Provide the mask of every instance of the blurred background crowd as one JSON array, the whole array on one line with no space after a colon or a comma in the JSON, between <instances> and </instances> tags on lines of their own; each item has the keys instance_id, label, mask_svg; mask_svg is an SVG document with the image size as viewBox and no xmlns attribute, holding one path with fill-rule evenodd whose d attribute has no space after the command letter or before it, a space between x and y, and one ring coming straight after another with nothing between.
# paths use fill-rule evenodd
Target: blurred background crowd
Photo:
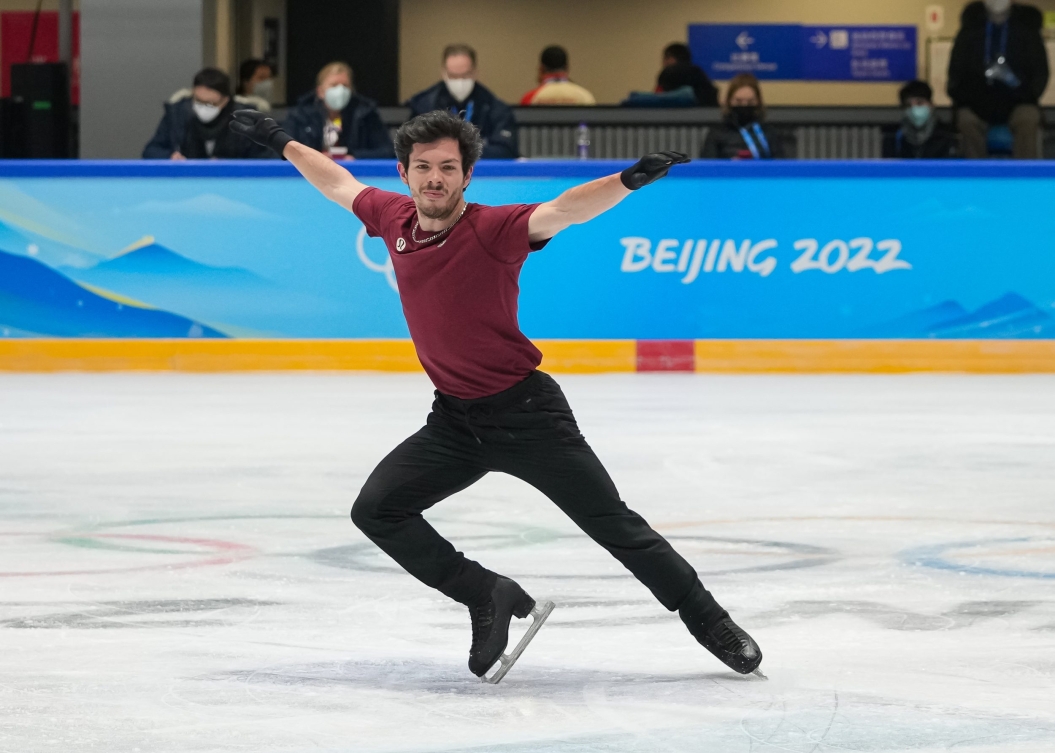
<instances>
[{"instance_id":1,"label":"blurred background crowd","mask_svg":"<svg viewBox=\"0 0 1055 753\"><path fill-rule=\"evenodd\" d=\"M949 52L938 71L927 56L928 75L908 80L832 85L820 101L788 103L787 84L762 80L746 70L715 81L684 38L651 48L652 84L613 98L608 80L603 93L592 90L579 67L595 70L607 61L574 56L575 43L541 45L536 58L522 60L519 80L532 79L532 88L512 97L489 86L489 66L478 45L458 39L407 37L407 8L394 1L373 3L260 0L199 0L203 22L202 65L174 91L155 90L153 100L128 92L114 92L141 113L163 105L153 135L138 149L142 158L172 160L274 158L227 130L234 111L249 108L272 113L296 139L339 160L393 158L390 132L402 119L436 109L450 110L478 126L487 144L483 158L628 156L646 128L660 129L659 136L646 133L642 147L680 148L695 157L734 160L787 159L820 156L920 159L1043 158L1045 141L1043 97L1050 81L1045 35L1055 20L1040 7L997 0L948 5L954 18L944 20L945 5L927 6L928 23L948 24ZM78 83L85 65L72 51L78 18L103 0L58 0L71 15L63 40L63 7L55 11L58 41L49 67L42 40L43 0L18 14L22 36L6 20L0 51L5 61L0 155L8 157L61 156L134 156L125 142L122 155L106 154L98 147L79 149L77 121L87 118L88 94ZM390 48L415 44L413 59L438 49L430 64L434 83L399 96L395 83L402 55ZM445 3L405 0L401 4L436 13L437 30L449 30L453 16L480 6L466 0ZM53 153L43 154L36 133L45 120L66 114L72 124L53 126L67 135L46 142ZM531 28L492 28L486 47L504 39L550 41ZM598 130L615 124L629 133L625 148L598 148ZM31 100L43 89L55 100L62 86L74 93L71 103L37 111ZM627 55L615 39L605 53L614 68ZM882 88L881 98L852 96L847 86ZM32 15L27 62L14 62ZM593 4L603 37L604 5ZM158 5L155 21L164 28L167 13ZM770 86L781 91L776 108L768 97ZM525 144L521 129L532 128L532 144ZM840 147L839 138L869 142ZM19 83L37 94L9 91ZM810 139L827 141L820 147L799 142ZM754 42L745 30L742 50ZM234 42L219 50L225 33ZM226 16L231 29L217 29ZM553 10L543 3L538 14Z\"/></svg>"}]
</instances>

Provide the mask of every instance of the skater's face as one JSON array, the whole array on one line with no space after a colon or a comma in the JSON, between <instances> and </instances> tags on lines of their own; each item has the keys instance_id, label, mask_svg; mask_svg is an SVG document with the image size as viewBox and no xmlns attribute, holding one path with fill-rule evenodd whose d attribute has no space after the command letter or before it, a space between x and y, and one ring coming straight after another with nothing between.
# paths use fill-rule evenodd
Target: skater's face
<instances>
[{"instance_id":1,"label":"skater's face","mask_svg":"<svg viewBox=\"0 0 1055 753\"><path fill-rule=\"evenodd\" d=\"M463 172L462 158L458 143L455 139L445 138L431 143L414 145L408 159L408 166L398 165L401 178L409 187L419 213L424 217L435 220L443 220L451 216L459 208L463 193L471 180L472 170L467 174Z\"/></svg>"}]
</instances>

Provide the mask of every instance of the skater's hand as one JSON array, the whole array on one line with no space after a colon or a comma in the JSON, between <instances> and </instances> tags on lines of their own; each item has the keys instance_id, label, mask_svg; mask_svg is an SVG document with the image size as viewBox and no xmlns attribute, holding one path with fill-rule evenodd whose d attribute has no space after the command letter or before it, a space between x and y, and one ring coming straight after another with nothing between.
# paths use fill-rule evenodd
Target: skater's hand
<instances>
[{"instance_id":1,"label":"skater's hand","mask_svg":"<svg viewBox=\"0 0 1055 753\"><path fill-rule=\"evenodd\" d=\"M246 109L233 112L230 128L233 132L248 138L257 144L270 148L281 157L287 144L293 140L275 120L258 111Z\"/></svg>"},{"instance_id":2,"label":"skater's hand","mask_svg":"<svg viewBox=\"0 0 1055 753\"><path fill-rule=\"evenodd\" d=\"M623 171L620 175L622 184L628 189L635 190L654 182L665 176L671 167L676 164L684 164L691 161L687 155L673 151L662 152L649 154L641 158L637 163Z\"/></svg>"}]
</instances>

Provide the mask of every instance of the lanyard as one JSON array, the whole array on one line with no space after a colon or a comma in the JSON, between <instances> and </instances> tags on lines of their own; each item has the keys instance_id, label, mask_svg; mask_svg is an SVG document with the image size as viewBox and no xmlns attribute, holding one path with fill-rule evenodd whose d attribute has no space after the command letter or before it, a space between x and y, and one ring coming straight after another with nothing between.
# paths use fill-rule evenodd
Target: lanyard
<instances>
[{"instance_id":1,"label":"lanyard","mask_svg":"<svg viewBox=\"0 0 1055 753\"><path fill-rule=\"evenodd\" d=\"M469 100L465 109L465 113L464 120L467 122L472 122L472 120L474 109L474 100ZM452 106L450 109L451 114L457 117L459 116L459 112L456 106Z\"/></svg>"},{"instance_id":2,"label":"lanyard","mask_svg":"<svg viewBox=\"0 0 1055 753\"><path fill-rule=\"evenodd\" d=\"M743 139L754 159L772 159L772 153L767 140L759 124L757 122L752 125L752 129L757 139L757 143L748 130L744 127L740 128L740 132ZM759 147L764 151L764 158L761 153Z\"/></svg>"},{"instance_id":3,"label":"lanyard","mask_svg":"<svg viewBox=\"0 0 1055 753\"><path fill-rule=\"evenodd\" d=\"M988 65L992 63L992 34L993 26L992 22L987 21L986 34L985 63ZM1006 20L1001 26L1001 35L999 59L1001 61L1005 59L1007 49L1008 33L1008 28L1009 24Z\"/></svg>"}]
</instances>

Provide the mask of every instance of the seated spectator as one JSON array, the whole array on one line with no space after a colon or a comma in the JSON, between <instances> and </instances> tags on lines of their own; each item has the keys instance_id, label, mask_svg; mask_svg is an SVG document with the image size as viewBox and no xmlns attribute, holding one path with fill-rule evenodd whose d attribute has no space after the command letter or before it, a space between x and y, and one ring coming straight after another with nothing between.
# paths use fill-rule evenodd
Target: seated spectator
<instances>
[{"instance_id":1,"label":"seated spectator","mask_svg":"<svg viewBox=\"0 0 1055 753\"><path fill-rule=\"evenodd\" d=\"M523 106L537 105L541 106L556 105L591 106L596 104L596 100L590 92L581 86L570 81L567 50L559 46L551 46L544 49L541 55L538 76L539 86L525 95L519 103Z\"/></svg>"},{"instance_id":2,"label":"seated spectator","mask_svg":"<svg viewBox=\"0 0 1055 753\"><path fill-rule=\"evenodd\" d=\"M965 6L961 18L961 28L955 40L950 60L947 91L954 104L963 153L968 159L989 157L988 138L990 127L1005 125L1010 129L1013 142L1012 155L1018 159L1035 159L1039 157L1038 136L1041 120L1039 100L1048 83L1049 69L1042 31L1043 19L1039 10L1032 6L1012 4L1010 0L980 0Z\"/></svg>"},{"instance_id":3,"label":"seated spectator","mask_svg":"<svg viewBox=\"0 0 1055 753\"><path fill-rule=\"evenodd\" d=\"M701 68L693 63L689 48L681 43L672 43L664 49L662 58L663 68L657 80L656 93L671 92L686 86L692 87L695 98L695 105L702 107L719 107L718 90Z\"/></svg>"},{"instance_id":4,"label":"seated spectator","mask_svg":"<svg viewBox=\"0 0 1055 753\"><path fill-rule=\"evenodd\" d=\"M412 97L404 105L410 108L412 117L438 109L461 115L466 120L473 123L480 131L485 143L482 159L514 159L519 156L518 147L517 128L512 109L476 80L477 72L477 58L475 50L466 44L455 44L447 47L443 53L442 81Z\"/></svg>"},{"instance_id":5,"label":"seated spectator","mask_svg":"<svg viewBox=\"0 0 1055 753\"><path fill-rule=\"evenodd\" d=\"M246 104L235 101L231 95L230 79L226 74L216 68L204 68L193 78L193 89L179 91L165 106L165 113L154 136L144 149L143 159L239 159L265 157L267 152L246 139L231 132L228 126L234 111L247 108Z\"/></svg>"},{"instance_id":6,"label":"seated spectator","mask_svg":"<svg viewBox=\"0 0 1055 753\"><path fill-rule=\"evenodd\" d=\"M352 86L352 69L345 62L333 62L322 68L317 76L315 89L302 95L288 114L284 127L292 138L335 159L385 159L394 157L393 144L382 121L375 102L354 92Z\"/></svg>"},{"instance_id":7,"label":"seated spectator","mask_svg":"<svg viewBox=\"0 0 1055 753\"><path fill-rule=\"evenodd\" d=\"M238 101L252 105L253 108L263 112L270 112L274 94L274 85L273 70L267 62L255 58L244 61L239 68L239 83L235 93Z\"/></svg>"},{"instance_id":8,"label":"seated spectator","mask_svg":"<svg viewBox=\"0 0 1055 753\"><path fill-rule=\"evenodd\" d=\"M902 159L946 159L956 156L956 137L952 129L938 119L932 98L933 92L928 83L915 79L902 87L899 93L900 103L904 113L902 123L896 132L885 134L883 146L883 157Z\"/></svg>"},{"instance_id":9,"label":"seated spectator","mask_svg":"<svg viewBox=\"0 0 1055 753\"><path fill-rule=\"evenodd\" d=\"M729 82L723 109L723 122L710 128L701 151L701 157L709 159L783 159L785 155L781 135L764 123L765 110L758 79L753 74L743 73L736 76Z\"/></svg>"}]
</instances>

